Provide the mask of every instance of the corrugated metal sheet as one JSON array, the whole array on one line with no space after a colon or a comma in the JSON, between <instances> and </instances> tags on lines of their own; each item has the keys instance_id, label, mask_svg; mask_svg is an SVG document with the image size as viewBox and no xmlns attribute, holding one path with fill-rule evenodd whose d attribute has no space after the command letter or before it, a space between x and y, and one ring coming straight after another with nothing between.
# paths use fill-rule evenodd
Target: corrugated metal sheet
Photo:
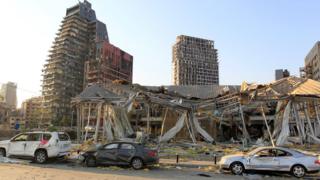
<instances>
[{"instance_id":1,"label":"corrugated metal sheet","mask_svg":"<svg viewBox=\"0 0 320 180\"><path fill-rule=\"evenodd\" d=\"M290 77L281 79L265 85L260 85L243 83L241 88L243 93L250 93L252 97L267 98L273 98L271 99L290 96L313 96L320 97L320 82L310 79L306 79L292 76Z\"/></svg>"},{"instance_id":2,"label":"corrugated metal sheet","mask_svg":"<svg viewBox=\"0 0 320 180\"><path fill-rule=\"evenodd\" d=\"M288 94L292 95L299 95L316 96L320 96L320 82L310 79L309 79L304 82L303 82L296 87L291 93Z\"/></svg>"},{"instance_id":3,"label":"corrugated metal sheet","mask_svg":"<svg viewBox=\"0 0 320 180\"><path fill-rule=\"evenodd\" d=\"M175 94L180 95L187 98L194 98L205 99L214 98L218 96L223 94L228 91L231 93L239 92L240 86L212 85L188 85L176 86L172 85L174 86L164 86L164 87L168 92L168 94ZM146 88L150 90L156 90L160 88L159 86L143 86Z\"/></svg>"}]
</instances>

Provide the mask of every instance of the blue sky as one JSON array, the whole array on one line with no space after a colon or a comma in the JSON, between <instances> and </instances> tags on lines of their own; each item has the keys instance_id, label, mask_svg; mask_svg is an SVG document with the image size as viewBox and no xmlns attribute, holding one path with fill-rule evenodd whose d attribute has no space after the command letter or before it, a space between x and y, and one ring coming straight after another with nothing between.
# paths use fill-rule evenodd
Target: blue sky
<instances>
[{"instance_id":1,"label":"blue sky","mask_svg":"<svg viewBox=\"0 0 320 180\"><path fill-rule=\"evenodd\" d=\"M99 20L106 23L111 43L121 48L134 56L133 81L137 83L148 85L166 85L171 84L171 49L176 37L182 34L215 40L215 46L218 50L220 66L220 84L239 84L244 81L264 83L274 80L274 70L280 68L286 68L294 75L300 75L298 70L304 63L304 57L319 38L320 34L318 9L320 1L271 0L267 1L257 0L168 0L103 0L90 0ZM67 8L77 3L77 0L5 0L1 2L2 8L0 15L3 19L0 30L0 46L1 50L0 57L0 83L11 81L18 83L18 93L19 105L23 99L40 94L41 76L41 70L47 56L50 47Z\"/></svg>"}]
</instances>

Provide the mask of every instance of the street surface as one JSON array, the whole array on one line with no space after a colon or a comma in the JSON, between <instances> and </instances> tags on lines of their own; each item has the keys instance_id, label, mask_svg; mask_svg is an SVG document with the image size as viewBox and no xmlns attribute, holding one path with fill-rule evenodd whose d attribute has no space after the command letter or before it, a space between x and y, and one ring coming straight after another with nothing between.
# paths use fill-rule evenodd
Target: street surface
<instances>
[{"instance_id":1,"label":"street surface","mask_svg":"<svg viewBox=\"0 0 320 180\"><path fill-rule=\"evenodd\" d=\"M158 179L185 179L183 180L191 179L189 180L198 179L208 179L208 177L202 177L196 174L199 172L172 169L164 169L160 168L149 170L142 170L138 171L127 169L114 170L107 168L97 168L75 167L70 167L58 165L47 165L43 166L35 165L29 165L7 164L0 164L0 180L54 180L60 180L64 179L73 180L133 180ZM217 179L240 179L234 176L228 175L215 175L214 177ZM209 175L214 175L209 173L205 173Z\"/></svg>"},{"instance_id":2,"label":"street surface","mask_svg":"<svg viewBox=\"0 0 320 180\"><path fill-rule=\"evenodd\" d=\"M223 179L274 179L292 179L291 176L284 174L246 174L242 176L235 176L228 173L220 173L217 171L207 171L204 169L169 166L162 165L141 170L136 170L126 167L114 167L116 166L106 167L88 168L76 163L65 162L61 161L54 161L43 165L32 163L27 160L17 160L20 162L12 163L0 163L0 180L76 180L134 180L157 179L177 179L190 180ZM305 179L318 179L313 175Z\"/></svg>"}]
</instances>

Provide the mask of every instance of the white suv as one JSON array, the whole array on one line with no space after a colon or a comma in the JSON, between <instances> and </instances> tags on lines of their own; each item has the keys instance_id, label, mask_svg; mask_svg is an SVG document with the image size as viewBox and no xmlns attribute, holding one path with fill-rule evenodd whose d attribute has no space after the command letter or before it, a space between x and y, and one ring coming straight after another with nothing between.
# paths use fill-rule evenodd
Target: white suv
<instances>
[{"instance_id":1,"label":"white suv","mask_svg":"<svg viewBox=\"0 0 320 180\"><path fill-rule=\"evenodd\" d=\"M0 141L0 156L16 156L33 157L37 163L45 163L48 158L57 157L62 157L69 154L71 146L71 142L69 137L66 133L60 132L29 132L25 133L22 133L15 136L9 140L4 141Z\"/></svg>"}]
</instances>

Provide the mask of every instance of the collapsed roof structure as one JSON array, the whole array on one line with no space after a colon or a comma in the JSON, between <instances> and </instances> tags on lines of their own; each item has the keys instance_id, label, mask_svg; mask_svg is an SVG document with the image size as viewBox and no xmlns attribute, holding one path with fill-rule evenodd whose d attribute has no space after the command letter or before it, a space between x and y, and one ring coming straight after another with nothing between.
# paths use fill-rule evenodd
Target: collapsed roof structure
<instances>
[{"instance_id":1,"label":"collapsed roof structure","mask_svg":"<svg viewBox=\"0 0 320 180\"><path fill-rule=\"evenodd\" d=\"M88 128L90 124L96 126L94 139L97 141L105 138L108 140L117 139L130 136L134 134L133 125L128 115L136 107L138 107L146 112L146 133L150 135L150 124L153 120L150 117L150 110L153 105L164 107L164 111L161 114L161 126L160 133L157 134L159 142L168 142L184 129L188 132L190 138L194 144L199 140L204 140L209 143L216 141L208 131L211 129L224 131L222 127L232 127L233 123L244 139L250 141L252 134L250 134L250 124L256 117L263 122L259 130L266 129L271 143L275 139L277 145L283 145L294 139L302 144L306 142L315 143L320 142L317 136L320 135L319 105L320 91L320 82L294 77L288 77L271 83L263 85L243 83L241 87L237 86L220 86L216 85L208 86L162 86L158 87L150 86L108 84L103 87L99 85L93 85L85 89L80 95L73 99L73 105L77 107L78 111L78 140L82 141L87 139ZM163 129L169 122L167 119L168 109L176 114L171 127ZM220 126L213 125L208 127L202 120L204 116L208 119L209 123L216 123ZM102 138L98 137L99 132L102 132Z\"/></svg>"},{"instance_id":2,"label":"collapsed roof structure","mask_svg":"<svg viewBox=\"0 0 320 180\"><path fill-rule=\"evenodd\" d=\"M262 108L264 104L275 102L276 106L274 117L274 128L272 136L272 140L275 137L277 145L283 145L288 142L288 138L294 136L302 145L306 142L313 143L320 143L320 139L316 137L320 135L319 103L320 99L320 82L310 79L306 79L294 77L287 77L266 85L260 85L243 83L241 87L240 95L242 103L245 104L260 103Z\"/></svg>"},{"instance_id":3,"label":"collapsed roof structure","mask_svg":"<svg viewBox=\"0 0 320 180\"><path fill-rule=\"evenodd\" d=\"M102 139L106 138L106 140L111 141L115 138L120 139L132 135L133 131L127 118L125 108L124 100L119 96L111 92L106 90L98 85L95 85L88 87L80 94L72 100L72 103L76 104L77 112L77 141L86 141L88 137L88 132L92 127L95 131L94 138L97 141L100 132L102 135ZM86 110L86 115L84 114Z\"/></svg>"}]
</instances>

